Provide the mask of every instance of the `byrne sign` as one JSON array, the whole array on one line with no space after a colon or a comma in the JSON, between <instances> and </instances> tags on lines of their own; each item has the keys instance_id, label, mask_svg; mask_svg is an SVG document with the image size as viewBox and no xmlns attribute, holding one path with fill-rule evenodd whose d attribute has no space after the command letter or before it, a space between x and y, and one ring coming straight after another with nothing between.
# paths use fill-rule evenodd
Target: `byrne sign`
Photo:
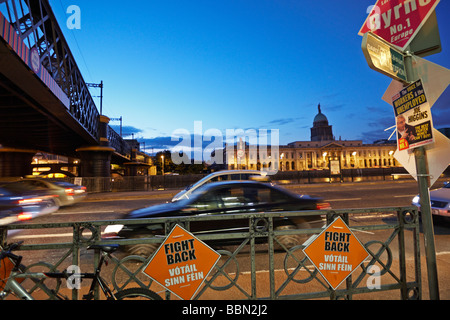
<instances>
[{"instance_id":1,"label":"byrne sign","mask_svg":"<svg viewBox=\"0 0 450 320\"><path fill-rule=\"evenodd\" d=\"M316 268L328 283L334 290L348 277L352 274L367 257L368 253L365 248L354 235L342 219L339 217L325 229L318 236L314 236L307 241L305 249L303 251Z\"/></svg>"},{"instance_id":2,"label":"byrne sign","mask_svg":"<svg viewBox=\"0 0 450 320\"><path fill-rule=\"evenodd\" d=\"M180 226L176 225L169 235L152 258L146 267L143 272L152 278L161 285L182 299L187 300L192 299L212 269L220 258L220 255Z\"/></svg>"},{"instance_id":3,"label":"byrne sign","mask_svg":"<svg viewBox=\"0 0 450 320\"><path fill-rule=\"evenodd\" d=\"M361 36L370 31L379 36L388 42L398 47L403 51L406 49L426 21L433 12L440 0L378 0L369 15L359 32Z\"/></svg>"}]
</instances>

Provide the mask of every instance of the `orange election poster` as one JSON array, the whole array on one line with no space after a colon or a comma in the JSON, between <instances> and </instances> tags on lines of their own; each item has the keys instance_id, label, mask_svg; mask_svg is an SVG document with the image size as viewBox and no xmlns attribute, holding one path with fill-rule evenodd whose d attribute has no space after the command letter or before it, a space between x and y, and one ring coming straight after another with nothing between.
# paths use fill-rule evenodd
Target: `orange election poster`
<instances>
[{"instance_id":1,"label":"orange election poster","mask_svg":"<svg viewBox=\"0 0 450 320\"><path fill-rule=\"evenodd\" d=\"M344 221L339 217L318 235L313 237L307 241L305 249L303 251L316 268L334 290L349 276L350 276L369 255L365 248L354 235Z\"/></svg>"},{"instance_id":2,"label":"orange election poster","mask_svg":"<svg viewBox=\"0 0 450 320\"><path fill-rule=\"evenodd\" d=\"M219 254L189 232L177 224L152 258L146 267L143 272L164 287L182 299L187 300L192 299L212 269L220 258Z\"/></svg>"}]
</instances>

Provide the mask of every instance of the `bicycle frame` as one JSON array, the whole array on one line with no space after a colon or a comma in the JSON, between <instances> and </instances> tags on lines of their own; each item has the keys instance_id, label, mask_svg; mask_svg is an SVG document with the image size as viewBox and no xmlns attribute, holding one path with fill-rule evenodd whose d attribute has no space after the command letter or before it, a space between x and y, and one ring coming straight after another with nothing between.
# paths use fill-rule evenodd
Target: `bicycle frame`
<instances>
[{"instance_id":1,"label":"bicycle frame","mask_svg":"<svg viewBox=\"0 0 450 320\"><path fill-rule=\"evenodd\" d=\"M92 281L88 294L83 296L83 300L93 300L95 291L97 284L98 284L108 300L115 300L115 296L109 288L106 282L100 275L101 269L105 261L105 257L109 257L109 254L105 252L102 252L100 261L94 273L89 273L73 274L72 277L80 277L80 279L92 279Z\"/></svg>"},{"instance_id":2,"label":"bicycle frame","mask_svg":"<svg viewBox=\"0 0 450 320\"><path fill-rule=\"evenodd\" d=\"M48 277L43 273L23 273L16 271L12 271L12 272L6 284L4 291L0 292L0 298L5 298L8 294L13 293L18 297L23 300L35 300L27 291L16 279L44 279ZM44 285L39 287L44 290L47 294L52 294L50 295L57 296L53 292Z\"/></svg>"},{"instance_id":3,"label":"bicycle frame","mask_svg":"<svg viewBox=\"0 0 450 320\"><path fill-rule=\"evenodd\" d=\"M15 267L10 275L3 291L0 291L0 299L4 299L8 294L13 293L22 300L35 300L33 296L28 293L27 290L15 279L32 279L33 281L47 279L67 279L71 277L82 279L92 279L92 282L89 291L86 295L83 295L83 300L93 300L97 286L98 284L108 300L116 300L115 296L108 286L105 280L100 275L102 266L105 262L105 257L109 256L109 253L102 252L101 258L97 267L94 273L78 273L68 274L67 272L49 273L22 273L19 268L21 257L17 257L18 259L14 261ZM38 287L51 298L55 298L59 300L68 300L42 283Z\"/></svg>"}]
</instances>

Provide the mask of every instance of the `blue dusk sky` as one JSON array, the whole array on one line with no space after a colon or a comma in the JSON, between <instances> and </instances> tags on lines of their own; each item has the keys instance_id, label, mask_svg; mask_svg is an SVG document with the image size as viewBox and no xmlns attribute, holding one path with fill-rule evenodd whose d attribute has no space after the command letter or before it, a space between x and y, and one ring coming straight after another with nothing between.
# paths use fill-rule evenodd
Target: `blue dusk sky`
<instances>
[{"instance_id":1,"label":"blue dusk sky","mask_svg":"<svg viewBox=\"0 0 450 320\"><path fill-rule=\"evenodd\" d=\"M103 113L111 118L123 117L123 131L126 138L131 138L131 132L141 142L146 142L147 151L177 144L169 139L176 129L185 129L194 134L194 121L201 121L203 131L216 128L224 133L226 129L280 129L280 144L310 139L310 129L320 104L331 125L336 139L349 140L362 140L366 143L388 138L392 130L385 133L384 129L394 125L394 115L392 107L381 99L392 79L369 68L361 48L362 37L357 34L368 14L367 10L376 0L330 0L316 1L294 0L175 0L121 1L49 0L86 82L104 82ZM450 69L450 1L442 0L436 9L443 51L425 59ZM435 128L450 127L450 88L447 89L432 109ZM81 15L81 28L70 30L66 23L71 15L66 9L71 5L78 5ZM90 89L93 96L99 95L99 89ZM118 122L110 122L117 129ZM100 99L94 98L98 107Z\"/></svg>"}]
</instances>

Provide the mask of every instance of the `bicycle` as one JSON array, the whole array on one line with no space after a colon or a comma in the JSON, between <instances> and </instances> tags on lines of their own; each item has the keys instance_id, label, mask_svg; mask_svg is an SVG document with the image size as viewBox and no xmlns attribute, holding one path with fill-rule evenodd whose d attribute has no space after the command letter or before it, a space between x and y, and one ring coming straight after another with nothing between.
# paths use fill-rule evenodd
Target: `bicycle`
<instances>
[{"instance_id":1,"label":"bicycle","mask_svg":"<svg viewBox=\"0 0 450 320\"><path fill-rule=\"evenodd\" d=\"M106 282L100 275L103 264L106 264L107 258L111 257L111 254L119 248L119 245L94 245L87 248L89 250L101 250L101 257L98 266L94 273L81 273L55 272L46 272L32 273L25 272L25 266L21 265L22 257L11 252L20 248L21 243L15 243L3 248L0 247L0 300L4 300L8 295L12 294L23 300L36 300L21 284L25 279L32 279L52 300L70 300L58 292L59 284L56 290L48 288L43 282L46 279L58 279L57 281L61 281L60 279L93 279L88 293L82 296L82 300L93 300L95 296L95 291L98 285L107 299L108 300L144 299L149 300L163 300L158 294L146 288L130 288L121 290L115 293L109 288Z\"/></svg>"}]
</instances>

